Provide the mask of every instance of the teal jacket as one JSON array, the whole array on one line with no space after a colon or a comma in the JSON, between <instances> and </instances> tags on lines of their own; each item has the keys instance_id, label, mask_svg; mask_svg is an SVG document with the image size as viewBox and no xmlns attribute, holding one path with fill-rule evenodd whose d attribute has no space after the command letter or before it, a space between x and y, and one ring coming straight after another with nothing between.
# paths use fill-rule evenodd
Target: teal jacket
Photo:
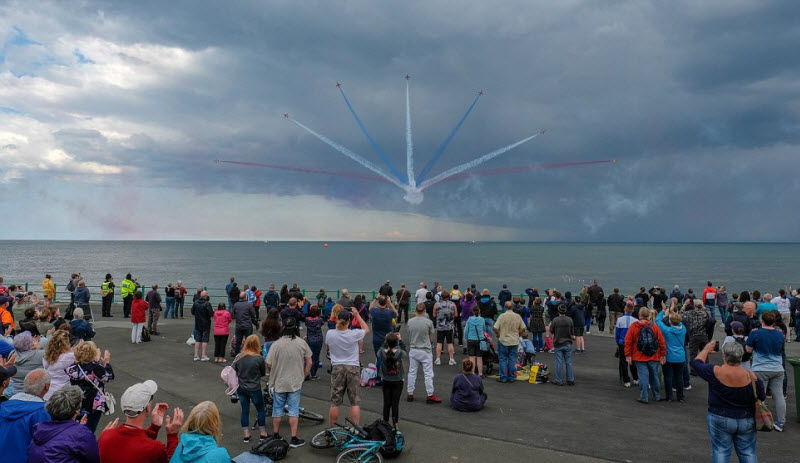
<instances>
[{"instance_id":1,"label":"teal jacket","mask_svg":"<svg viewBox=\"0 0 800 463\"><path fill-rule=\"evenodd\" d=\"M170 463L231 463L231 458L226 449L218 446L215 440L212 436L189 433L185 433L180 435L180 441L175 451Z\"/></svg>"},{"instance_id":2,"label":"teal jacket","mask_svg":"<svg viewBox=\"0 0 800 463\"><path fill-rule=\"evenodd\" d=\"M466 325L463 329L465 336L468 341L482 341L484 338L484 331L486 327L485 320L481 317L471 316L467 321Z\"/></svg>"},{"instance_id":3,"label":"teal jacket","mask_svg":"<svg viewBox=\"0 0 800 463\"><path fill-rule=\"evenodd\" d=\"M667 353L666 357L666 361L672 363L683 363L685 360L685 343L687 331L685 327L682 323L677 326L668 325L663 319L665 311L661 311L657 316L656 320L657 324L660 329L665 340Z\"/></svg>"}]
</instances>

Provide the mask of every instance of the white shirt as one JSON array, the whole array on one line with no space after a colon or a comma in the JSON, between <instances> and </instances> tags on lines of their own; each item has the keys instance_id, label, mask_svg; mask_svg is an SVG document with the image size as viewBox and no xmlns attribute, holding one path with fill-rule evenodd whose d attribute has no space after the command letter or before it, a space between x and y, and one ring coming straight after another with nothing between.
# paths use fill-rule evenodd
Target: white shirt
<instances>
[{"instance_id":1,"label":"white shirt","mask_svg":"<svg viewBox=\"0 0 800 463\"><path fill-rule=\"evenodd\" d=\"M424 288L419 288L415 293L415 297L417 304L426 302L426 295L428 291L428 289Z\"/></svg>"},{"instance_id":2,"label":"white shirt","mask_svg":"<svg viewBox=\"0 0 800 463\"><path fill-rule=\"evenodd\" d=\"M327 331L326 338L326 344L329 346L331 365L342 365L359 366L359 347L358 342L366 336L363 329L346 330L332 329Z\"/></svg>"},{"instance_id":3,"label":"white shirt","mask_svg":"<svg viewBox=\"0 0 800 463\"><path fill-rule=\"evenodd\" d=\"M790 308L791 304L789 299L778 296L774 298L769 302L776 305L778 309L781 314L790 314Z\"/></svg>"}]
</instances>

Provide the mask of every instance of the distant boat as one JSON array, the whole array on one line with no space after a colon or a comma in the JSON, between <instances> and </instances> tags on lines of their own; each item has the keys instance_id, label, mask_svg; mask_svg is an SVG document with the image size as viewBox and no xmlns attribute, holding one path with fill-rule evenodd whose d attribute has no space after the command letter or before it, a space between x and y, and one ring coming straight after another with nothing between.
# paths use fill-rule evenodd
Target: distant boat
<instances>
[{"instance_id":1,"label":"distant boat","mask_svg":"<svg viewBox=\"0 0 800 463\"><path fill-rule=\"evenodd\" d=\"M473 241L469 241L470 244L476 244L476 241L472 240Z\"/></svg>"}]
</instances>

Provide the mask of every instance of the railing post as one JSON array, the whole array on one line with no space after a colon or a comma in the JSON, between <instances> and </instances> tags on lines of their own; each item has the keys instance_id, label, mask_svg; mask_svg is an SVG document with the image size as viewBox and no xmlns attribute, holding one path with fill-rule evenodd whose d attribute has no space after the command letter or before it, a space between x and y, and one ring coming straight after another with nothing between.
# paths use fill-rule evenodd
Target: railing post
<instances>
[{"instance_id":1,"label":"railing post","mask_svg":"<svg viewBox=\"0 0 800 463\"><path fill-rule=\"evenodd\" d=\"M26 281L25 286L25 291L27 294L28 290L28 284Z\"/></svg>"}]
</instances>

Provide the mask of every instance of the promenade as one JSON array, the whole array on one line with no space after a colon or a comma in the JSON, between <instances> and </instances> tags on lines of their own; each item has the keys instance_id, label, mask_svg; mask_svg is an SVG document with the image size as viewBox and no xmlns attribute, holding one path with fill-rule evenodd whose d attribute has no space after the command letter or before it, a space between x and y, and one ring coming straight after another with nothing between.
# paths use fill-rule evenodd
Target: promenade
<instances>
[{"instance_id":1,"label":"promenade","mask_svg":"<svg viewBox=\"0 0 800 463\"><path fill-rule=\"evenodd\" d=\"M581 462L618 461L645 462L706 461L710 460L710 447L706 426L707 387L704 381L693 376L691 391L686 392L686 403L654 403L643 405L636 402L638 388L625 389L619 386L613 336L587 335L587 354L573 356L577 384L573 387L557 387L550 384L532 385L522 381L506 386L488 378L484 384L489 397L484 411L470 414L456 412L448 407L450 387L458 366L434 366L436 394L444 400L440 405L425 405L421 373L417 385L417 401L411 404L402 399L400 406L400 428L406 436L407 446L397 462L543 462L558 461ZM116 379L107 386L118 397L134 382L152 379L159 384L158 400L183 408L186 413L200 401L211 400L218 404L223 419L224 435L222 443L234 457L250 447L241 440L240 406L229 402L219 375L223 365L192 361L193 350L184 343L192 332L193 320L159 320L160 336L153 336L152 343L130 344L130 323L121 316L121 306L114 305L114 318L96 318L96 342L100 348L110 350ZM758 433L758 455L761 462L800 461L800 451L791 443L800 431L796 418L792 368L787 365L790 377L786 433ZM329 376L323 368L319 381L304 383L302 406L328 416ZM380 388L362 389L362 425L378 417L383 407ZM335 451L316 450L307 445L291 451L286 461L334 462ZM326 426L300 420L299 436L307 441ZM787 344L788 357L800 357L800 343ZM370 342L365 342L364 363L375 361ZM552 354L538 354L538 360L553 368L554 360ZM281 434L288 435L288 424L284 421ZM718 328L717 340L725 335ZM255 418L255 411L251 409L251 423ZM98 430L106 424L105 416Z\"/></svg>"}]
</instances>

